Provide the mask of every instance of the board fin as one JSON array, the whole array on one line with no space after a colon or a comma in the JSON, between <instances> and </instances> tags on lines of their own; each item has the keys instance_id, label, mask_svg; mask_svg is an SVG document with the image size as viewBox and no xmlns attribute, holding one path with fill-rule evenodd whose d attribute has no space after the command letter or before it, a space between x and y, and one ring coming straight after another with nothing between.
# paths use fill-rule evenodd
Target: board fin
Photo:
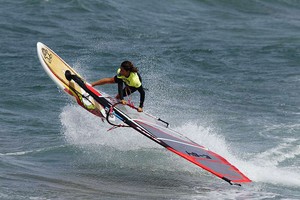
<instances>
[{"instance_id":1,"label":"board fin","mask_svg":"<svg viewBox=\"0 0 300 200\"><path fill-rule=\"evenodd\" d=\"M71 81L72 79L72 75L70 71L68 70L65 71L65 76L68 81Z\"/></svg>"}]
</instances>

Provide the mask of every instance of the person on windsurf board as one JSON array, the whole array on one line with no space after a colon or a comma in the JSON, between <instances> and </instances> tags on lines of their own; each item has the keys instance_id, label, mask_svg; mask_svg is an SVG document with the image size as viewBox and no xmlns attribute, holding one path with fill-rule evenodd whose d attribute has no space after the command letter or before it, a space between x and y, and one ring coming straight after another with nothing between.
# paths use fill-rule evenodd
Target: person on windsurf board
<instances>
[{"instance_id":1,"label":"person on windsurf board","mask_svg":"<svg viewBox=\"0 0 300 200\"><path fill-rule=\"evenodd\" d=\"M140 103L138 108L138 112L143 112L143 108L145 97L145 93L144 89L142 85L142 79L139 73L138 72L138 68L134 66L132 62L128 61L123 61L125 62L122 62L120 67L117 71L117 75L113 77L109 78L104 78L94 82L92 84L93 87L99 85L118 83L118 93L116 97L116 98L120 100L123 105L127 104L126 100L123 98L137 91L140 93ZM125 85L124 89L123 87L123 82Z\"/></svg>"}]
</instances>

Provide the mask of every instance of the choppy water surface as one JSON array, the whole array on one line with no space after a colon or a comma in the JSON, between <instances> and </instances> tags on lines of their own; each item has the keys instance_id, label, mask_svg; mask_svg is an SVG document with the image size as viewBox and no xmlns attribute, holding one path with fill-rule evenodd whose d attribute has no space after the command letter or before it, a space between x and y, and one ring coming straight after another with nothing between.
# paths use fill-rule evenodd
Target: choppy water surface
<instances>
[{"instance_id":1,"label":"choppy water surface","mask_svg":"<svg viewBox=\"0 0 300 200\"><path fill-rule=\"evenodd\" d=\"M0 1L0 68L1 97L0 120L0 199L300 199L300 97L299 93L300 83L300 14L300 2L289 0L261 1L204 1L200 0L176 1L131 1L33 0ZM139 69L147 89L145 110L168 121L173 128L200 144L220 154L246 174L254 182L240 187L234 187L174 155L140 134L128 129L117 129L107 133L108 125L76 105L65 94L60 91L42 69L36 53L36 44L40 40L55 51L90 82L100 78L114 76L117 68L123 60L132 60ZM113 95L117 92L116 85L106 85L97 88Z\"/></svg>"}]
</instances>

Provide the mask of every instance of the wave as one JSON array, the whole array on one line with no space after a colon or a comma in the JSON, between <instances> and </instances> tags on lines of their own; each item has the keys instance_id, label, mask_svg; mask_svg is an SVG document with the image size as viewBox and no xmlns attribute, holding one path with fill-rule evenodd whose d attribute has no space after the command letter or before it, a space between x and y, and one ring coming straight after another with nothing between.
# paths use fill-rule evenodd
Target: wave
<instances>
[{"instance_id":1,"label":"wave","mask_svg":"<svg viewBox=\"0 0 300 200\"><path fill-rule=\"evenodd\" d=\"M110 127L105 123L98 117L92 115L78 106L70 105L64 107L63 112L59 115L63 126L63 133L66 139L69 143L81 146L96 145L112 147L119 150L132 150L144 148L151 148L156 147L155 142L153 146L145 137L128 128L124 129L116 129L113 131L107 131Z\"/></svg>"},{"instance_id":2,"label":"wave","mask_svg":"<svg viewBox=\"0 0 300 200\"><path fill-rule=\"evenodd\" d=\"M68 146L64 145L61 145L59 146L54 146L48 147L37 149L30 150L24 151L10 152L4 153L0 153L0 156L20 156L33 154L40 153L48 153L54 151L58 151L62 149L60 148L64 148Z\"/></svg>"},{"instance_id":3,"label":"wave","mask_svg":"<svg viewBox=\"0 0 300 200\"><path fill-rule=\"evenodd\" d=\"M79 146L98 155L92 157L104 156L106 161L119 163L123 166L132 166L132 161L139 162L135 157L141 159L139 166L147 165L146 168L152 167L152 169L160 169L185 172L195 174L204 173L200 170L196 170L194 166L190 165L184 160L180 159L176 156L164 156L169 154L160 146L133 130L126 128L107 131L110 127L98 118L92 115L78 106L70 105L64 107L60 117L63 127L63 133L68 143ZM256 183L269 183L300 187L300 176L299 169L293 164L282 166L279 164L289 159L297 158L300 154L300 147L294 144L298 141L290 139L276 147L269 149L264 152L251 155L243 149L238 152L233 152L232 148L223 136L216 133L212 127L203 127L191 122L189 122L179 127L175 128L175 130L182 133L186 136L198 143L221 155ZM144 153L146 156L136 156ZM113 154L120 154L123 156L117 156ZM102 155L104 150L107 155ZM249 142L249 146L253 145Z\"/></svg>"}]
</instances>

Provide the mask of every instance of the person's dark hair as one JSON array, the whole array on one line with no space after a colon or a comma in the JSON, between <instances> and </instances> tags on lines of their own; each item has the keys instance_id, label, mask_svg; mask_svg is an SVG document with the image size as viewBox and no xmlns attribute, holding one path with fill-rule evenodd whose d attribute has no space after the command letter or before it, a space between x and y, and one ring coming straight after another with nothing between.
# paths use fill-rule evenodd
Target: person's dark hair
<instances>
[{"instance_id":1,"label":"person's dark hair","mask_svg":"<svg viewBox=\"0 0 300 200\"><path fill-rule=\"evenodd\" d=\"M133 63L129 61L125 61L121 63L121 67L127 71L134 72L138 72L138 68L134 67Z\"/></svg>"}]
</instances>

